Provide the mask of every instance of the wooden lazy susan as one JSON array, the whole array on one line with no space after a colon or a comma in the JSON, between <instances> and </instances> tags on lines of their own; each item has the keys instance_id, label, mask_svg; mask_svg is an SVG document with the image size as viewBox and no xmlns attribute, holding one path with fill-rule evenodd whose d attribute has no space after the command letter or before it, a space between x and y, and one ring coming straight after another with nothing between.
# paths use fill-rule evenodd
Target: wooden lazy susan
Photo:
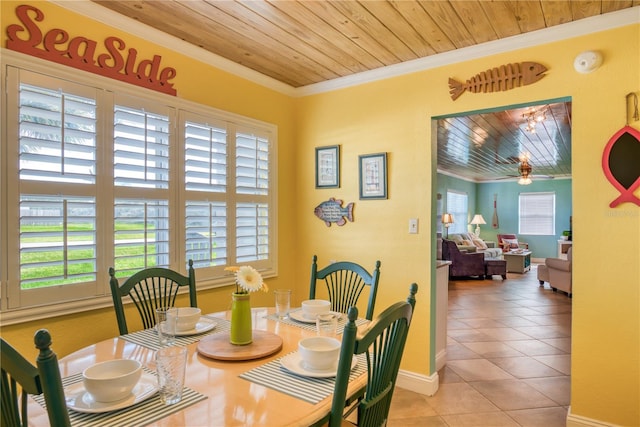
<instances>
[{"instance_id":1,"label":"wooden lazy susan","mask_svg":"<svg viewBox=\"0 0 640 427\"><path fill-rule=\"evenodd\" d=\"M239 361L256 359L268 356L279 351L282 347L283 342L281 337L271 332L258 330L253 330L253 342L246 345L234 345L230 343L230 338L229 333L222 333L210 335L203 338L198 344L197 349L198 353L206 357L219 360Z\"/></svg>"}]
</instances>

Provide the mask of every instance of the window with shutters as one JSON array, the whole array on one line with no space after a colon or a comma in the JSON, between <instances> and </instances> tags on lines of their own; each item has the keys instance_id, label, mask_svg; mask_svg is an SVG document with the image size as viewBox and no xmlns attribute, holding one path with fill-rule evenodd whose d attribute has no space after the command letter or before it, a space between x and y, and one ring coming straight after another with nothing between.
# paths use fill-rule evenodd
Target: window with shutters
<instances>
[{"instance_id":1,"label":"window with shutters","mask_svg":"<svg viewBox=\"0 0 640 427\"><path fill-rule=\"evenodd\" d=\"M538 192L534 193L521 193L519 196L519 234L524 235L555 235L555 193L551 192Z\"/></svg>"},{"instance_id":2,"label":"window with shutters","mask_svg":"<svg viewBox=\"0 0 640 427\"><path fill-rule=\"evenodd\" d=\"M54 70L28 70L8 62L3 83L4 120L8 143L1 164L8 178L0 182L2 193L7 195L2 214L7 232L1 243L2 265L17 266L0 271L3 284L0 306L2 312L100 299L108 305L110 297L108 268L113 266L120 280L145 267L166 267L186 273L188 260L193 259L199 287L228 285L233 277L223 270L228 265L252 264L266 277L276 274L275 233L276 171L274 165L277 132L275 126L148 91L129 88L102 78L97 79L75 70L56 76Z\"/></svg>"}]
</instances>

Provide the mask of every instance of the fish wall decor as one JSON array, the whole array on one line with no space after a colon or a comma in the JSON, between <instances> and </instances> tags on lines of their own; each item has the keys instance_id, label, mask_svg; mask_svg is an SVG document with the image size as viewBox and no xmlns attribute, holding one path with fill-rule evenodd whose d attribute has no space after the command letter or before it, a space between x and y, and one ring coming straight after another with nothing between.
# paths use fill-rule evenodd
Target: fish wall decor
<instances>
[{"instance_id":1,"label":"fish wall decor","mask_svg":"<svg viewBox=\"0 0 640 427\"><path fill-rule=\"evenodd\" d=\"M602 168L605 175L609 181L621 194L609 204L611 208L615 207L622 203L632 203L640 206L640 198L634 195L634 191L640 187L640 131L628 125L627 125L614 134L610 139L604 149L602 160Z\"/></svg>"},{"instance_id":2,"label":"fish wall decor","mask_svg":"<svg viewBox=\"0 0 640 427\"><path fill-rule=\"evenodd\" d=\"M319 204L314 210L314 214L320 219L324 221L327 227L331 227L331 223L335 223L339 226L343 226L347 221L353 222L353 209L354 203L352 202L345 207L342 206L344 200L338 200L334 198L330 198L330 199Z\"/></svg>"},{"instance_id":3,"label":"fish wall decor","mask_svg":"<svg viewBox=\"0 0 640 427\"><path fill-rule=\"evenodd\" d=\"M460 95L466 91L473 93L478 93L497 92L509 90L514 88L531 84L536 82L543 78L548 68L536 62L522 62L520 63L511 63L487 70L472 77L464 83L459 82L452 78L449 78L449 83L450 93L452 100L456 100Z\"/></svg>"}]
</instances>

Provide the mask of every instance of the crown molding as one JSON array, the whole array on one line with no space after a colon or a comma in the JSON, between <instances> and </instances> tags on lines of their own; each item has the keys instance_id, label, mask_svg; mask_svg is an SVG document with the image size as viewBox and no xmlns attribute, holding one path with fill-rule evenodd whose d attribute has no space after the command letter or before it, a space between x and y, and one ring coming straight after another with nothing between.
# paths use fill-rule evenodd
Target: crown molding
<instances>
[{"instance_id":1,"label":"crown molding","mask_svg":"<svg viewBox=\"0 0 640 427\"><path fill-rule=\"evenodd\" d=\"M624 9L526 33L409 61L301 87L296 88L226 59L203 49L119 14L88 0L50 0L53 4L133 35L168 48L187 56L267 88L292 97L300 97L327 92L462 62L502 53L554 42L634 24L640 23L640 6Z\"/></svg>"}]
</instances>

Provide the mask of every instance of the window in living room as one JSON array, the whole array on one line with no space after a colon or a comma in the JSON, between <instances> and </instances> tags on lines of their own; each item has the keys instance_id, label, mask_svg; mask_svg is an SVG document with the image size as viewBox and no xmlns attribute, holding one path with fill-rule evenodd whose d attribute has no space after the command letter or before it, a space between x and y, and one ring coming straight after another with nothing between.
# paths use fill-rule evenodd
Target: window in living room
<instances>
[{"instance_id":1,"label":"window in living room","mask_svg":"<svg viewBox=\"0 0 640 427\"><path fill-rule=\"evenodd\" d=\"M529 193L520 193L519 198L519 234L524 235L555 235L555 192L531 192Z\"/></svg>"},{"instance_id":2,"label":"window in living room","mask_svg":"<svg viewBox=\"0 0 640 427\"><path fill-rule=\"evenodd\" d=\"M453 214L454 221L447 232L451 233L467 233L468 213L468 195L465 193L448 190L447 194L446 213Z\"/></svg>"}]
</instances>

